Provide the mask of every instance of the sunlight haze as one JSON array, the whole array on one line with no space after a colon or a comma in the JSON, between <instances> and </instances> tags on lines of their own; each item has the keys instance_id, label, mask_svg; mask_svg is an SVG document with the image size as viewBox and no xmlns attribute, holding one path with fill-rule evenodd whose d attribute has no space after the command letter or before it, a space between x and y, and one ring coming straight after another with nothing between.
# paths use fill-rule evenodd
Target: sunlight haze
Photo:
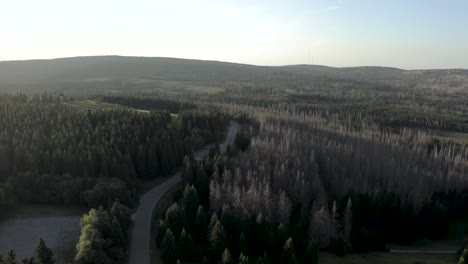
<instances>
[{"instance_id":1,"label":"sunlight haze","mask_svg":"<svg viewBox=\"0 0 468 264\"><path fill-rule=\"evenodd\" d=\"M185 58L226 61L262 65L316 64L342 67L369 65L389 66L409 69L422 68L468 68L468 34L466 34L468 2L460 0L437 1L433 0L401 1L350 0L338 1L313 0L305 1L269 1L265 0L243 1L159 1L144 0L128 1L105 0L61 1L56 0L34 1L2 1L0 21L0 60L21 60L96 55L114 55Z\"/></svg>"}]
</instances>

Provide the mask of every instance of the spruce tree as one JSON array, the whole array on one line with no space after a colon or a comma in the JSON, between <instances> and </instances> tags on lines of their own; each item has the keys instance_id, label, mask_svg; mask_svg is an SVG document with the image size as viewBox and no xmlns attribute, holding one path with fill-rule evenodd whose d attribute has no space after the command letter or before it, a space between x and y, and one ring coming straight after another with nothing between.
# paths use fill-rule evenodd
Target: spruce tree
<instances>
[{"instance_id":1,"label":"spruce tree","mask_svg":"<svg viewBox=\"0 0 468 264\"><path fill-rule=\"evenodd\" d=\"M231 263L232 259L231 255L228 249L226 248L223 253L222 256L221 263L224 264L229 264Z\"/></svg>"},{"instance_id":2,"label":"spruce tree","mask_svg":"<svg viewBox=\"0 0 468 264\"><path fill-rule=\"evenodd\" d=\"M22 260L22 264L36 264L34 257L29 257L25 258ZM1 258L0 260L0 264L4 264L4 262L2 262Z\"/></svg>"},{"instance_id":3,"label":"spruce tree","mask_svg":"<svg viewBox=\"0 0 468 264\"><path fill-rule=\"evenodd\" d=\"M55 262L53 253L51 249L47 247L45 241L41 238L40 237L39 243L36 249L35 254L35 263L38 264L54 264Z\"/></svg>"},{"instance_id":4,"label":"spruce tree","mask_svg":"<svg viewBox=\"0 0 468 264\"><path fill-rule=\"evenodd\" d=\"M175 264L177 260L177 247L176 240L171 230L167 229L166 233L162 241L161 246L161 259L164 264Z\"/></svg>"},{"instance_id":5,"label":"spruce tree","mask_svg":"<svg viewBox=\"0 0 468 264\"><path fill-rule=\"evenodd\" d=\"M203 209L203 206L200 205L198 208L195 219L193 231L195 241L199 244L199 243L203 243L206 239L207 229L207 221L205 213Z\"/></svg>"},{"instance_id":6,"label":"spruce tree","mask_svg":"<svg viewBox=\"0 0 468 264\"><path fill-rule=\"evenodd\" d=\"M190 234L187 234L186 230L184 229L183 229L180 235L178 246L178 250L179 254L178 255L182 261L186 262L190 262L197 259L195 247L195 245Z\"/></svg>"},{"instance_id":7,"label":"spruce tree","mask_svg":"<svg viewBox=\"0 0 468 264\"><path fill-rule=\"evenodd\" d=\"M352 205L351 198L349 198L347 204L344 215L344 238L345 242L349 244L350 242L350 236L352 229Z\"/></svg>"},{"instance_id":8,"label":"spruce tree","mask_svg":"<svg viewBox=\"0 0 468 264\"><path fill-rule=\"evenodd\" d=\"M306 251L306 257L307 263L312 264L318 264L318 252L317 248L313 242L311 240L308 244Z\"/></svg>"},{"instance_id":9,"label":"spruce tree","mask_svg":"<svg viewBox=\"0 0 468 264\"><path fill-rule=\"evenodd\" d=\"M291 237L287 239L284 245L282 254L281 259L281 263L288 264L291 260L292 257L295 253L293 242L292 238Z\"/></svg>"},{"instance_id":10,"label":"spruce tree","mask_svg":"<svg viewBox=\"0 0 468 264\"><path fill-rule=\"evenodd\" d=\"M249 264L250 262L249 263L249 258L242 253L241 252L239 259L239 264Z\"/></svg>"},{"instance_id":11,"label":"spruce tree","mask_svg":"<svg viewBox=\"0 0 468 264\"><path fill-rule=\"evenodd\" d=\"M209 235L209 241L211 249L215 252L220 252L226 247L227 243L226 238L226 234L224 230L224 228L218 220L213 228L210 234Z\"/></svg>"},{"instance_id":12,"label":"spruce tree","mask_svg":"<svg viewBox=\"0 0 468 264\"><path fill-rule=\"evenodd\" d=\"M17 264L16 257L16 253L12 250L11 249L8 253L8 254L4 262L6 263L4 264Z\"/></svg>"}]
</instances>

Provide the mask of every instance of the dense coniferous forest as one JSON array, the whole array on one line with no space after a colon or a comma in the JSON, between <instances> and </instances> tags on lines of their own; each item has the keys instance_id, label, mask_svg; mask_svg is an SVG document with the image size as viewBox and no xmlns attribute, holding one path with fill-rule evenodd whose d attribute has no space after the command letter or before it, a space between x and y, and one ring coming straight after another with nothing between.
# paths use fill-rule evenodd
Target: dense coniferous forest
<instances>
[{"instance_id":1,"label":"dense coniferous forest","mask_svg":"<svg viewBox=\"0 0 468 264\"><path fill-rule=\"evenodd\" d=\"M245 257L278 263L274 260L282 259L281 263L290 263L294 257L299 263L316 263L317 249L340 255L377 250L386 250L386 243L407 243L422 238L436 239L444 236L450 222L466 215L465 209L468 204L467 158L468 152L466 147L449 141L442 141L424 132L402 129L397 133L379 129L377 125L365 124L356 125L354 120L336 117L272 109L250 108L248 120L239 134L230 157L216 156L200 163L186 160L185 173L187 185L182 194L159 221L159 232L157 238L163 253L161 258L167 263L174 263L179 259L184 262L201 261L205 258L212 263L222 260L227 252L237 261ZM230 106L229 112L248 108ZM287 253L290 247L296 253Z\"/></svg>"},{"instance_id":2,"label":"dense coniferous forest","mask_svg":"<svg viewBox=\"0 0 468 264\"><path fill-rule=\"evenodd\" d=\"M181 111L177 120L173 120L168 111L153 111L149 113L139 113L128 111L96 111L80 112L61 103L62 98L43 95L30 98L23 95L13 96L1 96L0 131L0 145L2 185L0 196L9 199L2 199L3 204L12 199L25 202L64 203L68 204L85 203L92 208L101 205L110 206L116 198L130 207L136 198L132 189L136 178L153 178L167 175L180 165L184 157L190 154L193 149L192 141L201 140L199 131L206 131L215 134L218 128L225 125L225 117L221 113L202 111L185 112Z\"/></svg>"},{"instance_id":3,"label":"dense coniferous forest","mask_svg":"<svg viewBox=\"0 0 468 264\"><path fill-rule=\"evenodd\" d=\"M137 182L168 176L182 168L183 182L157 218L155 238L163 263L317 263L320 252L328 252L337 256L387 250L389 244L405 244L424 239L442 239L454 221L466 221L468 201L468 139L467 73L463 70L445 70L409 71L387 68L334 68L301 65L278 67L262 67L214 62L203 62L155 58L94 57L49 61L0 63L5 72L14 72L26 62L27 79L20 81L11 80L0 85L5 90L17 88L27 94L0 95L0 208L13 208L20 203L83 205L91 210L83 216L75 259L77 263L116 263L127 257L130 215L138 200ZM235 120L241 125L234 143L223 155L217 146L211 148L208 157L199 161L193 159L192 152L205 145L222 141L229 120ZM44 74L51 77L48 84L37 80ZM63 67L65 73L59 78L52 73ZM463 261L468 257L468 248L460 254ZM50 93L35 94L44 90Z\"/></svg>"},{"instance_id":4,"label":"dense coniferous forest","mask_svg":"<svg viewBox=\"0 0 468 264\"><path fill-rule=\"evenodd\" d=\"M173 101L126 98L128 104L141 106L147 104L153 105L150 112L141 112L125 110L82 110L66 105L66 98L43 94L30 97L23 95L0 95L0 207L4 210L14 209L17 203L84 205L92 209L81 221L82 232L77 248L76 263L116 263L125 258L130 217L130 208L135 206L139 195L136 191L136 183L138 179L145 180L167 176L182 164L184 157L191 154L195 148L213 141L221 136L227 121L226 115L214 108L207 107L182 109ZM107 241L104 245L100 241Z\"/></svg>"}]
</instances>

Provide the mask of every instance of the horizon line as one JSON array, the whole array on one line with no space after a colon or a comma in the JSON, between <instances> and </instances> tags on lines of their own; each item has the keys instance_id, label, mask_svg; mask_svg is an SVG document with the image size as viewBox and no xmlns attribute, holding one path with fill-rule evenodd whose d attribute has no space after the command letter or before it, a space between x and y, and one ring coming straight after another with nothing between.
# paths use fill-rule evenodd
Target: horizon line
<instances>
[{"instance_id":1,"label":"horizon line","mask_svg":"<svg viewBox=\"0 0 468 264\"><path fill-rule=\"evenodd\" d=\"M451 68L405 68L392 66L382 65L366 65L344 66L334 66L319 64L309 64L305 63L297 64L284 64L272 65L252 64L240 62L227 61L212 59L207 59L185 58L177 57L155 56L122 55L114 55L110 54L108 55L91 55L69 56L61 57L43 58L27 59L5 60L0 60L0 63L22 62L45 61L61 60L83 58L108 57L136 58L153 59L164 59L185 60L205 62L211 62L233 64L249 66L260 67L281 67L304 66L312 66L325 67L339 69L362 68L383 68L407 71L439 70L468 70L468 68L461 68L457 67Z\"/></svg>"}]
</instances>

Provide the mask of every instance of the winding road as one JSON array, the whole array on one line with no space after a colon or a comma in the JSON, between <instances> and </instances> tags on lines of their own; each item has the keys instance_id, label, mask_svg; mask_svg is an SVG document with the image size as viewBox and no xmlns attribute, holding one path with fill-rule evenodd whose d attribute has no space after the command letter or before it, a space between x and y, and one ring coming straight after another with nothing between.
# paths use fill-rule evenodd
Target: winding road
<instances>
[{"instance_id":1,"label":"winding road","mask_svg":"<svg viewBox=\"0 0 468 264\"><path fill-rule=\"evenodd\" d=\"M150 255L151 227L154 209L161 198L173 187L181 181L181 172L178 172L156 187L152 189L142 196L138 207L133 217L133 227L131 237L129 263L132 264L150 264ZM233 143L237 133L238 127L238 123L234 121L231 121L229 127L228 135L224 143L220 145L221 152L224 153L229 145ZM207 156L212 145L210 145L195 152L193 156L197 161Z\"/></svg>"}]
</instances>

